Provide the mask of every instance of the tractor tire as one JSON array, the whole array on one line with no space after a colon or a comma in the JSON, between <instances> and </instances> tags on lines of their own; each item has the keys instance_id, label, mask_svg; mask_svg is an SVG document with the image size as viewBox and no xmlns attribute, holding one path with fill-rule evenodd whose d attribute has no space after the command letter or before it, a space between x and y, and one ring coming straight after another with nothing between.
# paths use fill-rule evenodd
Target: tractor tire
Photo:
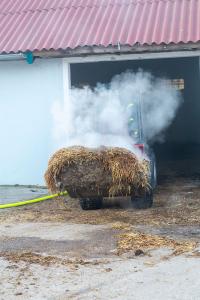
<instances>
[{"instance_id":1,"label":"tractor tire","mask_svg":"<svg viewBox=\"0 0 200 300\"><path fill-rule=\"evenodd\" d=\"M93 210L100 209L102 207L102 203L103 199L100 197L96 197L98 198L81 198L80 201L80 205L83 210Z\"/></svg>"},{"instance_id":2,"label":"tractor tire","mask_svg":"<svg viewBox=\"0 0 200 300\"><path fill-rule=\"evenodd\" d=\"M132 205L135 209L147 209L152 207L153 203L153 193L152 191L147 193L142 197L135 197L133 196L131 197Z\"/></svg>"}]
</instances>

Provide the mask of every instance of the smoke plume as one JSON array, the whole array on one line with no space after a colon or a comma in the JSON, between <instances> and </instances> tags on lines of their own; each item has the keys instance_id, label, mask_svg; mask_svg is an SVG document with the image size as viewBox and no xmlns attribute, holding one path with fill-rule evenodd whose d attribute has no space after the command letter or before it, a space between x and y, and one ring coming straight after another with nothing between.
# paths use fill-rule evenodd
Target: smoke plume
<instances>
[{"instance_id":1,"label":"smoke plume","mask_svg":"<svg viewBox=\"0 0 200 300\"><path fill-rule=\"evenodd\" d=\"M128 71L114 77L109 84L98 84L93 89L87 86L80 88L72 88L65 102L61 103L56 102L53 107L54 125L54 136L56 140L57 147L80 145L91 147L108 146L118 146L133 150L133 145L139 141L141 125L143 129L142 138L149 142L161 139L166 129L171 123L181 102L181 98L179 92L167 84L167 80L158 79L154 78L151 74L141 71L134 73ZM138 129L138 117L140 120L140 125Z\"/></svg>"}]
</instances>

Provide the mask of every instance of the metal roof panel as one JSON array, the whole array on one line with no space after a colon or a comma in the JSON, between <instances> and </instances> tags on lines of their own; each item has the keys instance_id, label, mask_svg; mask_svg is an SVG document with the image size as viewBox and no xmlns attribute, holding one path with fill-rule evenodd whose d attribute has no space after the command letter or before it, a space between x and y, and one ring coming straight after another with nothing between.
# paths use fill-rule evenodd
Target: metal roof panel
<instances>
[{"instance_id":1,"label":"metal roof panel","mask_svg":"<svg viewBox=\"0 0 200 300\"><path fill-rule=\"evenodd\" d=\"M200 0L25 0L0 0L0 53L13 53L29 51L53 50L90 46L100 46L105 47L119 44L132 46L136 44L145 45L179 43L187 43L191 42L195 43L200 41Z\"/></svg>"}]
</instances>

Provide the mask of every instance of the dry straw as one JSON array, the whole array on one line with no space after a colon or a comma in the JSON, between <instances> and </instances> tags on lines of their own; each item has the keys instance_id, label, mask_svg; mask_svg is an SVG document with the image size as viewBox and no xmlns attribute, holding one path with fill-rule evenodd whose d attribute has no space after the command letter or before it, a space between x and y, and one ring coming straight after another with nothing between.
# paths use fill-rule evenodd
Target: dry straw
<instances>
[{"instance_id":1,"label":"dry straw","mask_svg":"<svg viewBox=\"0 0 200 300\"><path fill-rule=\"evenodd\" d=\"M135 231L131 232L130 230L130 232L126 232L119 235L119 239L117 243L118 254L120 254L133 250L142 250L144 251L148 249L157 249L163 247L165 247L173 249L173 255L177 255L194 250L197 245L197 243L193 241L176 241L170 238L162 236L147 234Z\"/></svg>"},{"instance_id":2,"label":"dry straw","mask_svg":"<svg viewBox=\"0 0 200 300\"><path fill-rule=\"evenodd\" d=\"M62 181L62 174L65 173L70 172L70 170L76 170L76 182L70 182L70 176L67 183L65 181L62 185L62 188L78 183L82 188L87 189L87 178L89 178L89 173L92 175L89 183L91 187L91 178L95 178L95 184L97 191L101 181L102 185L102 179L97 178L97 174L92 174L97 171L94 166L98 166L98 171L101 167L103 173L105 174L105 185L107 184L106 177L109 177L110 184L106 187L110 196L118 195L119 193L129 195L132 193L133 188L136 190L147 190L149 187L149 164L147 160L138 159L135 154L128 150L123 148L111 147L103 147L95 149L75 146L77 147L70 147L61 149L54 154L49 161L47 170L45 174L45 178L48 188L53 192L59 191L58 181Z\"/></svg>"}]
</instances>

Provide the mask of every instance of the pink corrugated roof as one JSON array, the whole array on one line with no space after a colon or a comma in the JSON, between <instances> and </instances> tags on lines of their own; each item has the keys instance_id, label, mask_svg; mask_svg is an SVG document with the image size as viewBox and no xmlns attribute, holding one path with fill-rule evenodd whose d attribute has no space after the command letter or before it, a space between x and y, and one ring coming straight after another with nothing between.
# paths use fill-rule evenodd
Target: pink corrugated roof
<instances>
[{"instance_id":1,"label":"pink corrugated roof","mask_svg":"<svg viewBox=\"0 0 200 300\"><path fill-rule=\"evenodd\" d=\"M200 0L0 0L0 53L4 53L17 52L66 49L87 46L101 46L105 47L119 44L132 46L139 43L140 45L189 43L190 42L195 43L200 41Z\"/></svg>"}]
</instances>

